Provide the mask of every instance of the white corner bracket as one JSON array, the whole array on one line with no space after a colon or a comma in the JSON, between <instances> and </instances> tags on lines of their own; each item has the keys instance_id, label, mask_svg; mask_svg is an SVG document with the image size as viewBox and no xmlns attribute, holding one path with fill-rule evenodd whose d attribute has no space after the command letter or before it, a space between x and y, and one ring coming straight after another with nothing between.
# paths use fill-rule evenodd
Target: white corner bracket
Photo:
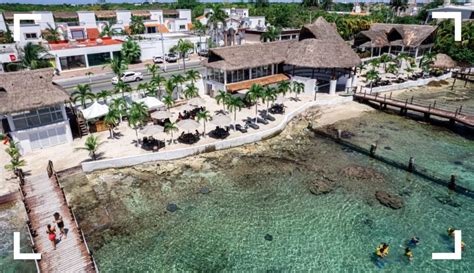
<instances>
[{"instance_id":1,"label":"white corner bracket","mask_svg":"<svg viewBox=\"0 0 474 273\"><path fill-rule=\"evenodd\" d=\"M40 21L42 17L41 14L14 14L14 24L13 28L14 34L14 41L16 42L20 42L21 40L21 20L31 20Z\"/></svg>"},{"instance_id":2,"label":"white corner bracket","mask_svg":"<svg viewBox=\"0 0 474 273\"><path fill-rule=\"evenodd\" d=\"M20 232L14 232L14 239L13 252L13 256L14 260L41 260L41 253L20 253Z\"/></svg>"},{"instance_id":3,"label":"white corner bracket","mask_svg":"<svg viewBox=\"0 0 474 273\"><path fill-rule=\"evenodd\" d=\"M454 246L455 252L453 253L432 253L432 259L435 260L461 260L462 252L461 241L462 243L461 234L461 230L455 230L454 233Z\"/></svg>"},{"instance_id":4,"label":"white corner bracket","mask_svg":"<svg viewBox=\"0 0 474 273\"><path fill-rule=\"evenodd\" d=\"M432 18L437 19L454 19L454 40L458 42L462 40L462 34L461 36L462 26L462 19L461 12L432 12Z\"/></svg>"}]
</instances>

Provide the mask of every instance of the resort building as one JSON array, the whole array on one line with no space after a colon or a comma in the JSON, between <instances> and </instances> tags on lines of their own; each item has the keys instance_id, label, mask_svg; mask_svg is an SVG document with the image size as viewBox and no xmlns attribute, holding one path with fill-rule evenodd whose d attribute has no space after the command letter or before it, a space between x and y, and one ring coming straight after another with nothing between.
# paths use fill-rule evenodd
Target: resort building
<instances>
[{"instance_id":1,"label":"resort building","mask_svg":"<svg viewBox=\"0 0 474 273\"><path fill-rule=\"evenodd\" d=\"M243 33L244 33L242 41L242 44L247 43L260 43L262 34L266 32L263 30L249 29L245 29ZM293 29L285 28L283 29L282 29L276 40L298 40L299 36L300 29Z\"/></svg>"},{"instance_id":2,"label":"resort building","mask_svg":"<svg viewBox=\"0 0 474 273\"><path fill-rule=\"evenodd\" d=\"M209 59L203 62L206 69L205 87L206 93L212 96L219 90L224 90L233 93L246 90L254 83L263 85L274 84L281 81L290 79L303 81L305 85L305 92L312 92L327 88L332 95L338 90L344 90L352 86L355 78L353 70L360 62L360 58L340 36L334 26L326 21L323 17L319 17L313 24L305 25L300 31L298 40L291 40L249 44L238 46L215 48L209 50Z\"/></svg>"},{"instance_id":3,"label":"resort building","mask_svg":"<svg viewBox=\"0 0 474 273\"><path fill-rule=\"evenodd\" d=\"M459 12L461 13L461 17L463 21L468 20L474 20L474 3L470 2L471 3L468 2L464 5L451 5L449 0L449 2L442 6L432 9L428 10L428 16L426 20L427 23L433 19L432 14L434 12Z\"/></svg>"},{"instance_id":4,"label":"resort building","mask_svg":"<svg viewBox=\"0 0 474 273\"><path fill-rule=\"evenodd\" d=\"M22 154L35 150L64 143L72 142L72 135L68 117L66 113L65 102L70 98L63 89L52 83L53 69L41 69L37 70L25 71L6 73L0 73L0 118L3 131L9 134L13 140L19 143L20 149Z\"/></svg>"},{"instance_id":5,"label":"resort building","mask_svg":"<svg viewBox=\"0 0 474 273\"><path fill-rule=\"evenodd\" d=\"M0 44L0 73L4 72L7 68L6 66L10 63L15 62L17 62L19 59L17 50L14 44Z\"/></svg>"},{"instance_id":6,"label":"resort building","mask_svg":"<svg viewBox=\"0 0 474 273\"><path fill-rule=\"evenodd\" d=\"M358 50L364 52L369 52L366 57L373 57L382 55L383 53L387 53L396 55L402 52L406 53L415 58L421 57L426 52L431 52L431 50L434 45L436 27L429 25L417 25L391 24L375 23L366 31L362 31L354 37L354 47Z\"/></svg>"}]
</instances>

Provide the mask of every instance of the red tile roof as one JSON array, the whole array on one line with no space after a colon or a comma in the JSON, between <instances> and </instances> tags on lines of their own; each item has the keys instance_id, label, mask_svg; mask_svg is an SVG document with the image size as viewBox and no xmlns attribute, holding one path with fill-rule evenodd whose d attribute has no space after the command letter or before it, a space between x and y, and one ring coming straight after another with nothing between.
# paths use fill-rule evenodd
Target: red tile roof
<instances>
[{"instance_id":1,"label":"red tile roof","mask_svg":"<svg viewBox=\"0 0 474 273\"><path fill-rule=\"evenodd\" d=\"M95 39L100 38L100 34L97 28L87 28L87 35L88 39Z\"/></svg>"},{"instance_id":2,"label":"red tile roof","mask_svg":"<svg viewBox=\"0 0 474 273\"><path fill-rule=\"evenodd\" d=\"M97 43L97 39L79 40L74 45L69 43L68 41L54 42L50 42L49 45L52 51L53 50L57 50L68 49L84 47L106 46L113 45L119 45L123 43L123 41L109 38L104 37L106 38L102 38L102 43Z\"/></svg>"}]
</instances>

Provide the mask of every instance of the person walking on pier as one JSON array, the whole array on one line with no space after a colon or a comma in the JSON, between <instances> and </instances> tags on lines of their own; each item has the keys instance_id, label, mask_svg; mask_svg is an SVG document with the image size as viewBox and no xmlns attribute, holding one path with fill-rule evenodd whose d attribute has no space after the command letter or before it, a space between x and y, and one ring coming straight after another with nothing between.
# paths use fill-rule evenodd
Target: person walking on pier
<instances>
[{"instance_id":1,"label":"person walking on pier","mask_svg":"<svg viewBox=\"0 0 474 273\"><path fill-rule=\"evenodd\" d=\"M64 222L62 216L57 212L55 212L54 215L54 222L55 222L57 226L60 231L60 238L62 239L63 235L65 240L67 237L64 228Z\"/></svg>"},{"instance_id":2,"label":"person walking on pier","mask_svg":"<svg viewBox=\"0 0 474 273\"><path fill-rule=\"evenodd\" d=\"M46 233L48 234L48 238L51 242L54 250L56 250L56 231L54 227L49 224L48 223Z\"/></svg>"}]
</instances>

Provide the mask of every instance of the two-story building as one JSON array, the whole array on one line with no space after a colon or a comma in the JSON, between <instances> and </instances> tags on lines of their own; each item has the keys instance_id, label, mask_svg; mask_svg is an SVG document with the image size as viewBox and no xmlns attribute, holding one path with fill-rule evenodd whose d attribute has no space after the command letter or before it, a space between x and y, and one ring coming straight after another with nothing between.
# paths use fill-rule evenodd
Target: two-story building
<instances>
[{"instance_id":1,"label":"two-story building","mask_svg":"<svg viewBox=\"0 0 474 273\"><path fill-rule=\"evenodd\" d=\"M72 134L65 108L65 102L69 100L68 94L60 87L52 83L53 69L44 69L6 73L0 73L0 119L2 124L3 130L11 136L14 141L19 143L20 149L22 154L35 150L44 148L64 143L72 142Z\"/></svg>"}]
</instances>

